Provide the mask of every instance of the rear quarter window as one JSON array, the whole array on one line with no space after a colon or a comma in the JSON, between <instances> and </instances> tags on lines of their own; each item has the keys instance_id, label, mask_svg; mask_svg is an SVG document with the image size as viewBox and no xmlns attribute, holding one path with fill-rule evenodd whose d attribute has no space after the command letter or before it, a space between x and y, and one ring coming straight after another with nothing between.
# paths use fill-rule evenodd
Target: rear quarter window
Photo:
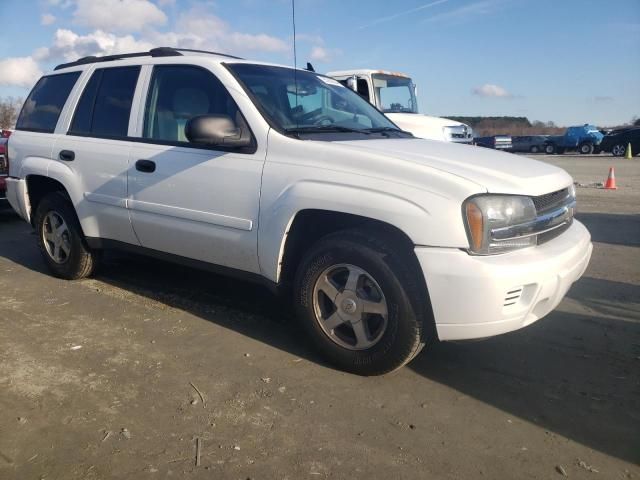
<instances>
[{"instance_id":1,"label":"rear quarter window","mask_svg":"<svg viewBox=\"0 0 640 480\"><path fill-rule=\"evenodd\" d=\"M37 83L27 98L24 104L16 124L16 130L23 130L50 133L54 132L59 117L63 107L71 91L79 77L81 72L67 73L42 77Z\"/></svg>"}]
</instances>

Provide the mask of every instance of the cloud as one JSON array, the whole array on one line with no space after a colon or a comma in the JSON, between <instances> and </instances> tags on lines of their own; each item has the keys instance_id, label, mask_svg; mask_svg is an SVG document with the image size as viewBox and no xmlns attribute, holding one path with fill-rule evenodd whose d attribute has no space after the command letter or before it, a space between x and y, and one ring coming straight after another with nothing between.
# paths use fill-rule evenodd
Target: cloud
<instances>
[{"instance_id":1,"label":"cloud","mask_svg":"<svg viewBox=\"0 0 640 480\"><path fill-rule=\"evenodd\" d=\"M327 63L333 60L333 58L341 53L341 51L336 49L328 49L324 47L320 46L314 46L310 53L310 59L322 63Z\"/></svg>"},{"instance_id":2,"label":"cloud","mask_svg":"<svg viewBox=\"0 0 640 480\"><path fill-rule=\"evenodd\" d=\"M407 10L404 10L388 16L378 18L362 26L358 27L358 29L363 29L378 25L395 19L402 16L418 12L425 9L447 2L451 0L436 0L431 2L424 4L418 7Z\"/></svg>"},{"instance_id":3,"label":"cloud","mask_svg":"<svg viewBox=\"0 0 640 480\"><path fill-rule=\"evenodd\" d=\"M92 55L107 55L128 52L149 50L154 44L144 41L137 40L131 35L119 36L111 33L107 33L101 30L97 30L87 35L79 35L70 30L64 29L59 29L55 31L52 47L36 49L33 56L38 61L63 59L71 61L81 57Z\"/></svg>"},{"instance_id":4,"label":"cloud","mask_svg":"<svg viewBox=\"0 0 640 480\"><path fill-rule=\"evenodd\" d=\"M510 98L514 97L506 89L500 86L492 84L486 84L479 86L472 89L472 94L483 97L489 97Z\"/></svg>"},{"instance_id":5,"label":"cloud","mask_svg":"<svg viewBox=\"0 0 640 480\"><path fill-rule=\"evenodd\" d=\"M228 53L236 53L260 51L274 53L291 51L290 42L286 42L282 39L264 33L254 34L236 31L226 22L219 17L209 13L201 7L195 7L180 15L176 23L175 31L167 32L151 32L147 35L148 39L158 45L166 45L187 48L205 49L221 51Z\"/></svg>"},{"instance_id":6,"label":"cloud","mask_svg":"<svg viewBox=\"0 0 640 480\"><path fill-rule=\"evenodd\" d=\"M54 15L47 13L41 15L41 24L45 26L53 24L56 20L56 18Z\"/></svg>"},{"instance_id":7,"label":"cloud","mask_svg":"<svg viewBox=\"0 0 640 480\"><path fill-rule=\"evenodd\" d=\"M42 73L38 66L37 62L31 57L16 57L0 60L0 85L5 86L15 86L28 88L33 86Z\"/></svg>"},{"instance_id":8,"label":"cloud","mask_svg":"<svg viewBox=\"0 0 640 480\"><path fill-rule=\"evenodd\" d=\"M147 26L157 26L164 25L167 21L167 16L159 7L147 0L76 0L76 8L73 14L74 22L80 25L104 31L125 32L136 32Z\"/></svg>"},{"instance_id":9,"label":"cloud","mask_svg":"<svg viewBox=\"0 0 640 480\"><path fill-rule=\"evenodd\" d=\"M610 96L596 96L592 99L597 103L609 103L614 101L614 97Z\"/></svg>"}]
</instances>

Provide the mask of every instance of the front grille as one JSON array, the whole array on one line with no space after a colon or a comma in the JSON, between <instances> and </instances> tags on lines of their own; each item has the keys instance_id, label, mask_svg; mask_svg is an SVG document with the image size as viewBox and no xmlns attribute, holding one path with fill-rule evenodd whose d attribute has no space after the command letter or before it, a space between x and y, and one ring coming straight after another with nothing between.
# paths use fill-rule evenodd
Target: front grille
<instances>
[{"instance_id":1,"label":"front grille","mask_svg":"<svg viewBox=\"0 0 640 480\"><path fill-rule=\"evenodd\" d=\"M8 174L8 163L4 154L0 154L0 175L4 175Z\"/></svg>"},{"instance_id":2,"label":"front grille","mask_svg":"<svg viewBox=\"0 0 640 480\"><path fill-rule=\"evenodd\" d=\"M538 213L544 212L550 210L559 205L563 203L569 194L568 188L563 189L547 194L535 197L531 197Z\"/></svg>"},{"instance_id":3,"label":"front grille","mask_svg":"<svg viewBox=\"0 0 640 480\"><path fill-rule=\"evenodd\" d=\"M567 230L571 225L573 219L570 219L567 223L555 229L548 232L542 233L537 235L537 244L540 245L545 243L557 237Z\"/></svg>"}]
</instances>

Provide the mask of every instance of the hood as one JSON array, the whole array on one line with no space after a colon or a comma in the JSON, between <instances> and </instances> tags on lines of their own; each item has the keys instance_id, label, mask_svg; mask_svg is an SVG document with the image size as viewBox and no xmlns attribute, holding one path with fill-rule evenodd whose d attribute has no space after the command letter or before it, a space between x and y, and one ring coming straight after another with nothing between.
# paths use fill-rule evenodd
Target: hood
<instances>
[{"instance_id":1,"label":"hood","mask_svg":"<svg viewBox=\"0 0 640 480\"><path fill-rule=\"evenodd\" d=\"M474 146L419 139L374 139L362 141L355 140L332 142L333 144L371 155L382 156L399 161L409 162L431 168L463 178L480 186L490 193L515 194L537 196L562 189L572 184L572 178L567 172L555 166L522 156Z\"/></svg>"},{"instance_id":2,"label":"hood","mask_svg":"<svg viewBox=\"0 0 640 480\"><path fill-rule=\"evenodd\" d=\"M412 133L419 138L424 138L434 140L441 140L448 141L449 139L445 134L443 127L465 127L471 132L471 128L460 122L444 118L419 114L403 113L387 113L386 116L388 117L401 128Z\"/></svg>"}]
</instances>

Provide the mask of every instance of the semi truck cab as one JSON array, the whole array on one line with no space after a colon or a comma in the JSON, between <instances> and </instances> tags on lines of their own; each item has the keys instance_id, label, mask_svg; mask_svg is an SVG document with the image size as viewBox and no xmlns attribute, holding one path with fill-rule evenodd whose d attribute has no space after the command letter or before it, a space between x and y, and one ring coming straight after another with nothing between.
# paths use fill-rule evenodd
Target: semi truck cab
<instances>
[{"instance_id":1,"label":"semi truck cab","mask_svg":"<svg viewBox=\"0 0 640 480\"><path fill-rule=\"evenodd\" d=\"M328 75L359 94L375 106L401 128L420 138L458 143L471 144L473 140L473 131L468 125L450 119L420 114L418 110L417 95L417 88L410 76L402 73L382 70L364 69L328 72Z\"/></svg>"}]
</instances>

